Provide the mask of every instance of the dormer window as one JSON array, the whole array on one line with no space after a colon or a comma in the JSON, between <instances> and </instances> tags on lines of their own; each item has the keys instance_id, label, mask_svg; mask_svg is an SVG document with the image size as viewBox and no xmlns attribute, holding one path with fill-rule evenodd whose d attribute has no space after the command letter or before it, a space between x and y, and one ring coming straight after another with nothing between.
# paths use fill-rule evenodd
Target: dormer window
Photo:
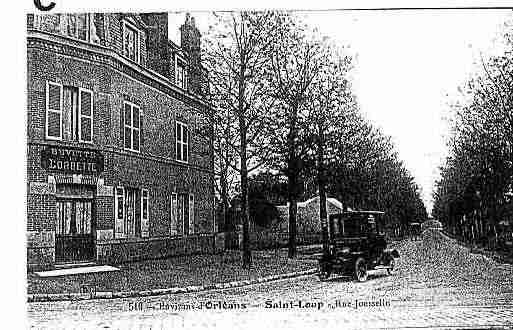
<instances>
[{"instance_id":1,"label":"dormer window","mask_svg":"<svg viewBox=\"0 0 513 330\"><path fill-rule=\"evenodd\" d=\"M64 16L63 20L64 20L65 31L67 35L81 40L88 41L89 39L89 22L90 18L88 14L69 14Z\"/></svg>"},{"instance_id":2,"label":"dormer window","mask_svg":"<svg viewBox=\"0 0 513 330\"><path fill-rule=\"evenodd\" d=\"M90 14L60 14L60 24L59 28L61 33L69 37L85 41L97 43L99 41L96 35L96 30L92 20L93 20L93 16Z\"/></svg>"},{"instance_id":3,"label":"dormer window","mask_svg":"<svg viewBox=\"0 0 513 330\"><path fill-rule=\"evenodd\" d=\"M177 85L183 89L187 90L188 86L188 78L186 62L183 60L177 57L176 60L176 70L175 81Z\"/></svg>"},{"instance_id":4,"label":"dormer window","mask_svg":"<svg viewBox=\"0 0 513 330\"><path fill-rule=\"evenodd\" d=\"M123 55L136 63L140 63L140 40L139 31L132 25L124 20L123 25Z\"/></svg>"}]
</instances>

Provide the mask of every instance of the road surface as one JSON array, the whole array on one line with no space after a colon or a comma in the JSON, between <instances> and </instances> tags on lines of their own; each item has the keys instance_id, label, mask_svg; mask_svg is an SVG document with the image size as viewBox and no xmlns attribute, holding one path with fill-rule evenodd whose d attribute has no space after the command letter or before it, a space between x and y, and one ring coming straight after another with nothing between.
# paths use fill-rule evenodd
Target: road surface
<instances>
[{"instance_id":1,"label":"road surface","mask_svg":"<svg viewBox=\"0 0 513 330\"><path fill-rule=\"evenodd\" d=\"M400 242L398 248L401 254L396 273L389 277L384 270L372 272L367 282L357 283L345 278L334 278L326 282L320 282L314 275L239 288L197 293L137 298L66 302L30 303L28 309L30 325L33 329L82 329L88 328L115 329L226 328L293 329L330 328L334 329L415 328L484 328L513 329L513 265L497 263L481 255L474 254L439 232L430 231L423 234L422 240Z\"/></svg>"}]
</instances>

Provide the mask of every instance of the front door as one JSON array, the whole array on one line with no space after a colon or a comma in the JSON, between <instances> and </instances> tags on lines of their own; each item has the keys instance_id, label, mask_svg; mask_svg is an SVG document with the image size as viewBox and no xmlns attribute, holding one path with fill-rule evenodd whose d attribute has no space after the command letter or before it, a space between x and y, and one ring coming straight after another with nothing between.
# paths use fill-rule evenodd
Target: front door
<instances>
[{"instance_id":1,"label":"front door","mask_svg":"<svg viewBox=\"0 0 513 330\"><path fill-rule=\"evenodd\" d=\"M68 263L90 261L95 259L95 251L92 209L93 204L91 199L58 199L56 203L57 216L56 227L56 247L55 251L56 263Z\"/></svg>"}]
</instances>

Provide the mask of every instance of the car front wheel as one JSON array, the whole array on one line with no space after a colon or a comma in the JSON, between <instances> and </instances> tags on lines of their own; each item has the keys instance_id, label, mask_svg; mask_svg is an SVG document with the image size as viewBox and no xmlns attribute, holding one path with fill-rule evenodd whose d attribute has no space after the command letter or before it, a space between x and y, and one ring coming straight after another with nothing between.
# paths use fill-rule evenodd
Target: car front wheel
<instances>
[{"instance_id":1,"label":"car front wheel","mask_svg":"<svg viewBox=\"0 0 513 330\"><path fill-rule=\"evenodd\" d=\"M360 257L356 259L355 266L355 279L359 282L365 282L367 279L367 264L364 258Z\"/></svg>"}]
</instances>

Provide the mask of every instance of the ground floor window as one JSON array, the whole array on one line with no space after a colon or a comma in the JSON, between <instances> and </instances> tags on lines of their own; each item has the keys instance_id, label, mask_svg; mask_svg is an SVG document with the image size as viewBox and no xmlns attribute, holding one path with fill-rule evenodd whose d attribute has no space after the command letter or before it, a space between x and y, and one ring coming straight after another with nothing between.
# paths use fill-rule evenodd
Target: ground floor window
<instances>
[{"instance_id":1,"label":"ground floor window","mask_svg":"<svg viewBox=\"0 0 513 330\"><path fill-rule=\"evenodd\" d=\"M149 208L150 198L148 190L128 187L117 187L115 191L115 238L128 238L147 237L149 233L148 229L149 221Z\"/></svg>"},{"instance_id":2,"label":"ground floor window","mask_svg":"<svg viewBox=\"0 0 513 330\"><path fill-rule=\"evenodd\" d=\"M186 235L193 234L195 229L194 219L195 207L194 195L186 193L173 193L171 199L171 213L170 217L171 221L170 226L170 233L172 236L177 235Z\"/></svg>"}]
</instances>

